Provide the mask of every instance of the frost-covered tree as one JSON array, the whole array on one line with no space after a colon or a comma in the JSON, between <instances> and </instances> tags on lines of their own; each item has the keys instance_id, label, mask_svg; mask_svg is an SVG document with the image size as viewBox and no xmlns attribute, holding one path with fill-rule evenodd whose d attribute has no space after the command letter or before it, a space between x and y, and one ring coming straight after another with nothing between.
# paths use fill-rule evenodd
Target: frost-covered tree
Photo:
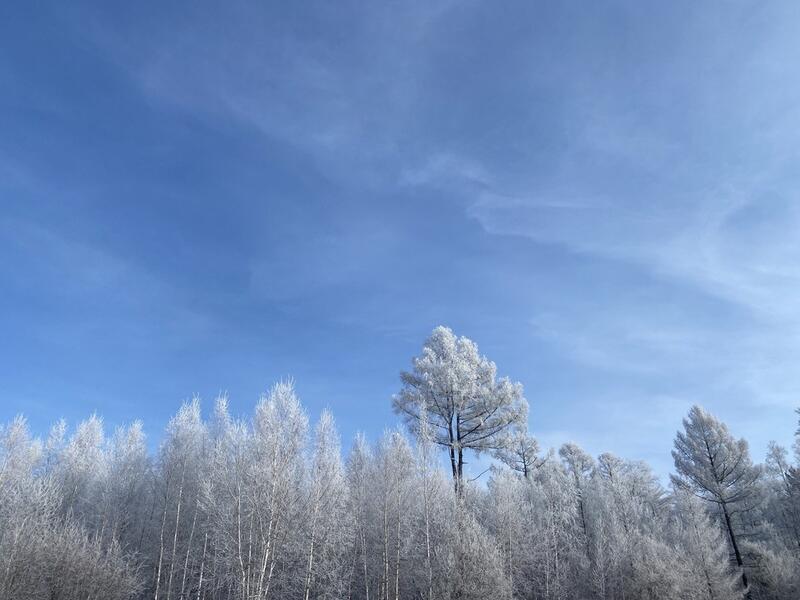
<instances>
[{"instance_id":1,"label":"frost-covered tree","mask_svg":"<svg viewBox=\"0 0 800 600\"><path fill-rule=\"evenodd\" d=\"M504 573L515 596L525 597L530 587L529 575L526 569L526 559L530 548L527 534L530 530L532 524L529 520L529 497L526 493L531 484L528 478L513 471L503 469L494 471L487 485L486 504L483 511L482 520L494 538L501 554Z\"/></svg>"},{"instance_id":2,"label":"frost-covered tree","mask_svg":"<svg viewBox=\"0 0 800 600\"><path fill-rule=\"evenodd\" d=\"M580 522L580 537L586 559L590 561L592 557L590 537L586 503L586 491L589 484L589 479L594 469L595 465L593 458L580 448L576 443L565 443L559 450L559 455L566 470L572 481L572 488L577 506Z\"/></svg>"},{"instance_id":3,"label":"frost-covered tree","mask_svg":"<svg viewBox=\"0 0 800 600\"><path fill-rule=\"evenodd\" d=\"M441 468L434 450L442 430L424 402L419 405L415 447L397 430L390 430L372 446L359 434L344 466L332 414L323 411L313 435L309 435L308 419L291 382L283 382L261 397L251 417L232 418L226 398L218 398L211 418L205 422L198 399L185 404L171 420L156 455L150 458L140 423L120 428L107 439L99 417L91 417L72 430L63 421L56 424L43 443L31 435L22 417L0 428L0 598L12 600L71 600L78 598L121 600L334 600L444 600L498 598L533 600L616 600L620 598L738 600L747 592L753 600L783 600L800 594L800 557L791 509L798 496L797 467L779 445L770 445L763 477L750 461L745 443L733 439L724 426L699 409L692 411L677 442L673 493L667 494L646 464L605 453L594 459L573 443L539 458L535 441L514 424L497 433L503 444L486 486L465 480L454 490L451 467ZM735 535L749 587L742 588L742 569L729 559Z\"/></svg>"},{"instance_id":4,"label":"frost-covered tree","mask_svg":"<svg viewBox=\"0 0 800 600\"><path fill-rule=\"evenodd\" d=\"M425 579L426 583L424 593L420 594L425 599L432 600L434 587L433 574L433 563L436 550L436 543L432 535L433 507L433 501L435 493L435 480L436 466L434 460L432 431L427 414L427 406L423 405L420 410L420 425L417 437L417 465L420 493L422 519L421 534L422 546L424 550Z\"/></svg>"},{"instance_id":5,"label":"frost-covered tree","mask_svg":"<svg viewBox=\"0 0 800 600\"><path fill-rule=\"evenodd\" d=\"M141 589L131 557L126 557L117 542L105 543L69 510L64 511L64 489L61 480L42 467L42 443L31 437L24 419L18 417L9 426L0 426L0 598L11 600L71 600L77 598L102 598L112 600L129 600ZM83 516L91 516L94 508L87 502L100 499L83 493L88 489L82 485L91 480L80 468L68 482L78 484L81 493L74 492L75 486L67 488L68 499L81 501ZM97 432L84 429L78 440L90 442Z\"/></svg>"},{"instance_id":6,"label":"frost-covered tree","mask_svg":"<svg viewBox=\"0 0 800 600\"><path fill-rule=\"evenodd\" d=\"M743 439L736 440L730 433L726 425L698 406L693 406L683 421L684 431L677 433L672 453L677 473L670 478L677 488L689 491L698 497L717 506L722 517L742 580L744 590L749 588L736 522L736 516L752 508L751 502L756 494L761 470L751 463L747 441Z\"/></svg>"},{"instance_id":7,"label":"frost-covered tree","mask_svg":"<svg viewBox=\"0 0 800 600\"><path fill-rule=\"evenodd\" d=\"M63 500L62 509L65 514L73 515L83 521L94 525L93 518L96 514L98 505L105 502L102 497L104 490L107 467L105 449L105 438L102 419L93 414L90 418L80 423L61 453L57 478L62 488Z\"/></svg>"},{"instance_id":8,"label":"frost-covered tree","mask_svg":"<svg viewBox=\"0 0 800 600\"><path fill-rule=\"evenodd\" d=\"M0 425L0 493L16 482L27 478L41 459L42 450L41 445L37 440L31 438L27 423L24 417L18 415L12 422L6 425Z\"/></svg>"},{"instance_id":9,"label":"frost-covered tree","mask_svg":"<svg viewBox=\"0 0 800 600\"><path fill-rule=\"evenodd\" d=\"M453 524L451 560L452 564L448 579L450 598L461 600L482 600L489 598L500 600L507 600L511 598L511 587L503 569L501 553L495 541L471 512L466 511L458 521Z\"/></svg>"},{"instance_id":10,"label":"frost-covered tree","mask_svg":"<svg viewBox=\"0 0 800 600\"><path fill-rule=\"evenodd\" d=\"M507 378L497 378L495 364L479 354L477 344L465 337L458 337L448 328L440 326L436 328L426 342L421 355L414 358L412 372L401 372L402 390L392 399L395 412L403 416L412 432L418 433L423 409L431 428L433 441L448 450L455 490L460 494L463 480L464 450L479 452L501 449L507 444L507 435L513 428L524 424L527 416L527 403L520 383L513 383Z\"/></svg>"},{"instance_id":11,"label":"frost-covered tree","mask_svg":"<svg viewBox=\"0 0 800 600\"><path fill-rule=\"evenodd\" d=\"M532 436L523 430L517 430L508 436L503 446L495 451L495 457L505 464L511 469L520 473L527 479L529 478L535 469L539 467L543 463L544 459L539 456L540 449L537 440Z\"/></svg>"},{"instance_id":12,"label":"frost-covered tree","mask_svg":"<svg viewBox=\"0 0 800 600\"><path fill-rule=\"evenodd\" d=\"M760 542L752 540L745 540L742 544L743 550L748 558L748 566L751 574L750 583L751 587L750 594L754 600L782 600L790 598L800 598L800 562L795 554L786 551L786 547L776 546L767 542Z\"/></svg>"},{"instance_id":13,"label":"frost-covered tree","mask_svg":"<svg viewBox=\"0 0 800 600\"><path fill-rule=\"evenodd\" d=\"M160 506L160 520L157 543L157 557L154 563L154 600L164 599L169 600L184 593L189 559L197 543L195 534L200 497L201 469L204 463L204 453L206 437L206 427L202 420L199 399L195 397L192 401L184 403L168 425L166 438L161 448L158 465L157 495Z\"/></svg>"},{"instance_id":14,"label":"frost-covered tree","mask_svg":"<svg viewBox=\"0 0 800 600\"><path fill-rule=\"evenodd\" d=\"M305 570L303 598L307 600L314 598L342 598L345 594L346 584L350 576L348 569L351 565L351 527L348 522L349 515L345 511L348 502L345 473L341 458L339 439L331 412L324 411L316 428L314 450L312 462L306 511Z\"/></svg>"},{"instance_id":15,"label":"frost-covered tree","mask_svg":"<svg viewBox=\"0 0 800 600\"><path fill-rule=\"evenodd\" d=\"M729 566L728 542L718 524L710 519L707 508L702 501L686 490L680 490L675 493L676 525L675 537L680 551L681 562L676 561L686 597L697 599L716 600L724 600L742 597L737 588L738 577Z\"/></svg>"},{"instance_id":16,"label":"frost-covered tree","mask_svg":"<svg viewBox=\"0 0 800 600\"><path fill-rule=\"evenodd\" d=\"M107 470L105 492L106 503L102 520L100 537L117 541L124 550L140 552L141 527L144 521L151 477L150 466L142 423L137 421L127 427L118 427L114 434L107 452Z\"/></svg>"},{"instance_id":17,"label":"frost-covered tree","mask_svg":"<svg viewBox=\"0 0 800 600\"><path fill-rule=\"evenodd\" d=\"M298 534L310 524L304 504L309 494L304 487L306 475L305 458L308 430L308 417L298 398L292 380L275 384L267 395L262 396L256 408L249 443L243 443L241 455L237 454L243 481L235 484L236 507L233 524L235 547L241 582L240 592L243 597L269 597L274 594L302 594L306 578L290 581L279 576L281 566L294 561L306 564L308 547ZM319 451L314 454L318 469L324 469L322 452L330 445L336 443L332 420L326 418L325 429L317 434ZM333 449L324 454L328 461ZM291 538L287 533L291 531L295 533Z\"/></svg>"},{"instance_id":18,"label":"frost-covered tree","mask_svg":"<svg viewBox=\"0 0 800 600\"><path fill-rule=\"evenodd\" d=\"M364 435L359 433L356 437L347 462L347 476L349 491L349 501L351 522L354 529L354 565L352 577L351 592L356 598L370 599L376 597L376 585L371 574L373 537L372 525L375 519L373 497L374 488L373 471L373 455Z\"/></svg>"},{"instance_id":19,"label":"frost-covered tree","mask_svg":"<svg viewBox=\"0 0 800 600\"><path fill-rule=\"evenodd\" d=\"M765 493L768 518L776 527L778 534L782 536L787 544L800 552L800 488L797 484L797 473L795 468L789 463L787 450L774 442L770 442L765 463Z\"/></svg>"},{"instance_id":20,"label":"frost-covered tree","mask_svg":"<svg viewBox=\"0 0 800 600\"><path fill-rule=\"evenodd\" d=\"M375 452L376 465L375 492L378 496L381 537L381 561L382 565L379 592L379 597L385 600L400 598L401 584L405 582L402 569L408 561L404 560L410 549L404 544L409 538L411 521L410 506L411 494L413 490L412 479L414 472L414 459L412 450L405 436L400 431L386 431Z\"/></svg>"}]
</instances>

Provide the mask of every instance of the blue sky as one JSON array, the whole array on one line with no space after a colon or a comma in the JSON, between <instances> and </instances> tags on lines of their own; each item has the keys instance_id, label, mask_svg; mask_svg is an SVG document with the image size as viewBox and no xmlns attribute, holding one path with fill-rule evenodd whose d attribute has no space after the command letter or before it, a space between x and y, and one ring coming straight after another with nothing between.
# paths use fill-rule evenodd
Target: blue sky
<instances>
[{"instance_id":1,"label":"blue sky","mask_svg":"<svg viewBox=\"0 0 800 600\"><path fill-rule=\"evenodd\" d=\"M702 403L748 439L759 461L769 439L790 443L800 384L800 52L797 2L602 2L430 2L6 3L0 9L0 359L0 421L23 411L37 432L62 415L72 422L97 410L111 426L142 417L153 440L182 400L197 392L209 403L220 390L228 390L235 413L247 413L272 382L291 375L312 415L331 406L346 442L357 429L376 433L398 422L389 409L399 376L433 327L443 323L474 339L502 372L524 383L531 406L530 427L547 446L574 439L594 454L607 450L650 461L662 475L670 469L671 440L690 404Z\"/></svg>"}]
</instances>

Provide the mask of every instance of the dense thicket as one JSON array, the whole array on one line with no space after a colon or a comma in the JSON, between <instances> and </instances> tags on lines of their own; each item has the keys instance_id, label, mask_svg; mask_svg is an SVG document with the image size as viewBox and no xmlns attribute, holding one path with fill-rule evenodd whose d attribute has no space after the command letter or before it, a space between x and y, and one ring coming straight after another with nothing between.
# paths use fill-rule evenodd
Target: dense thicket
<instances>
[{"instance_id":1,"label":"dense thicket","mask_svg":"<svg viewBox=\"0 0 800 600\"><path fill-rule=\"evenodd\" d=\"M800 440L791 459L786 449L771 444L764 465L753 465L746 442L734 438L725 425L699 407L692 408L674 445L675 471L670 489L665 489L646 464L605 454L593 458L573 443L543 454L524 428L525 405L520 385L496 379L494 365L479 355L473 343L439 327L404 378L395 406L409 421L411 438L399 430L386 431L374 445L360 435L343 455L332 415L325 411L312 429L291 383L279 383L259 401L249 419L232 418L225 398L217 398L212 414L204 419L197 398L183 405L169 423L156 456L149 455L139 422L107 436L95 415L70 432L64 423L56 424L45 441L32 438L22 417L0 429L0 598L9 600L66 599L240 600L247 599L554 599L781 599L800 598ZM461 468L465 449L490 452L499 459L484 481L467 481ZM442 469L440 447L450 463Z\"/></svg>"}]
</instances>

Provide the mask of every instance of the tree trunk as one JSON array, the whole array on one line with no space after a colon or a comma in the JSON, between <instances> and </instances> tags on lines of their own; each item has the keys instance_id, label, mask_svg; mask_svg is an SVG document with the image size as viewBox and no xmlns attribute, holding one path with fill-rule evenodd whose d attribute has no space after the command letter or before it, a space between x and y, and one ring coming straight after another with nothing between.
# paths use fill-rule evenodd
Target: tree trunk
<instances>
[{"instance_id":1,"label":"tree trunk","mask_svg":"<svg viewBox=\"0 0 800 600\"><path fill-rule=\"evenodd\" d=\"M360 536L361 541L363 565L365 592L365 599L369 600L369 589L368 566L366 535L366 527L364 523L367 517L362 516L362 524Z\"/></svg>"},{"instance_id":2,"label":"tree trunk","mask_svg":"<svg viewBox=\"0 0 800 600\"><path fill-rule=\"evenodd\" d=\"M748 580L745 572L742 558L733 529L729 513L728 512L726 503L722 502L721 504L730 541L733 548L736 561L738 566L741 570L741 578L745 591L745 595L748 599L751 597L748 585Z\"/></svg>"},{"instance_id":3,"label":"tree trunk","mask_svg":"<svg viewBox=\"0 0 800 600\"><path fill-rule=\"evenodd\" d=\"M206 554L208 537L208 533L206 533L204 539L202 558L201 560L196 600L201 600L201 595L203 583L204 571Z\"/></svg>"},{"instance_id":4,"label":"tree trunk","mask_svg":"<svg viewBox=\"0 0 800 600\"><path fill-rule=\"evenodd\" d=\"M448 425L449 442L450 442L448 447L455 493L458 498L460 491L458 472L459 473L457 460L456 459L456 441L453 430L452 422Z\"/></svg>"},{"instance_id":5,"label":"tree trunk","mask_svg":"<svg viewBox=\"0 0 800 600\"><path fill-rule=\"evenodd\" d=\"M388 554L388 507L387 505L388 499L384 496L383 509L383 569L381 585L381 596L382 600L388 600L389 561Z\"/></svg>"},{"instance_id":6,"label":"tree trunk","mask_svg":"<svg viewBox=\"0 0 800 600\"><path fill-rule=\"evenodd\" d=\"M427 474L427 466L424 484L425 523L426 558L428 577L428 600L432 600L433 595L432 584L433 578L430 535L430 511L429 500L430 491L428 487Z\"/></svg>"},{"instance_id":7,"label":"tree trunk","mask_svg":"<svg viewBox=\"0 0 800 600\"><path fill-rule=\"evenodd\" d=\"M186 466L184 461L181 475L181 479L179 487L179 491L176 516L175 529L173 538L172 555L170 561L170 567L168 579L167 600L170 600L171 593L175 559L177 548L177 541L179 529L185 474L185 470Z\"/></svg>"},{"instance_id":8,"label":"tree trunk","mask_svg":"<svg viewBox=\"0 0 800 600\"><path fill-rule=\"evenodd\" d=\"M317 522L319 510L319 500L315 500L315 502L311 526L311 535L305 582L304 595L304 600L309 600L312 577L314 556L316 538L317 528Z\"/></svg>"},{"instance_id":9,"label":"tree trunk","mask_svg":"<svg viewBox=\"0 0 800 600\"><path fill-rule=\"evenodd\" d=\"M162 520L159 539L159 554L157 563L154 600L159 600L160 582L163 559L164 547L164 540L165 526L167 514L169 493L169 478L167 482L164 499L164 505L162 515Z\"/></svg>"},{"instance_id":10,"label":"tree trunk","mask_svg":"<svg viewBox=\"0 0 800 600\"><path fill-rule=\"evenodd\" d=\"M456 430L457 452L457 467L456 484L457 498L463 498L463 467L464 463L463 454L463 448L461 445L460 417L457 413L456 418Z\"/></svg>"},{"instance_id":11,"label":"tree trunk","mask_svg":"<svg viewBox=\"0 0 800 600\"><path fill-rule=\"evenodd\" d=\"M312 576L315 542L315 533L312 529L311 539L307 567L307 571L305 581L304 600L309 600Z\"/></svg>"},{"instance_id":12,"label":"tree trunk","mask_svg":"<svg viewBox=\"0 0 800 600\"><path fill-rule=\"evenodd\" d=\"M196 524L199 502L199 494L196 498L194 511L186 553L185 557L180 594L179 599L183 600L185 591L189 561L190 554L192 546L193 538Z\"/></svg>"},{"instance_id":13,"label":"tree trunk","mask_svg":"<svg viewBox=\"0 0 800 600\"><path fill-rule=\"evenodd\" d=\"M401 547L401 524L400 501L400 490L398 484L397 505L397 512L396 544L395 587L395 600L399 600L400 596L399 590L400 586L399 579L400 581L400 569Z\"/></svg>"}]
</instances>

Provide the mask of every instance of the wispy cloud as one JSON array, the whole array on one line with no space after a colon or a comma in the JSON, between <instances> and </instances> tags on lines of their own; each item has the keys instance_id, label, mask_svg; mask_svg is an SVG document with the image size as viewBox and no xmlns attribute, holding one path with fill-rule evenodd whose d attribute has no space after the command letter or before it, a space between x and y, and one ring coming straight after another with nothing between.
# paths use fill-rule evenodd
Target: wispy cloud
<instances>
[{"instance_id":1,"label":"wispy cloud","mask_svg":"<svg viewBox=\"0 0 800 600\"><path fill-rule=\"evenodd\" d=\"M0 144L0 179L17 200L19 219L2 222L0 240L24 259L6 267L10 279L79 307L100 301L115 331L164 345L164 334L208 341L217 331L240 349L265 340L277 347L291 330L295 355L277 351L269 360L312 359L306 340L314 340L323 381L340 381L342 363L358 372L358 358L343 359L342 338L357 347L366 331L374 342L377 389L384 389L430 327L444 321L480 341L510 376L526 380L534 406L531 426L546 439L569 436L628 455L658 435L663 453L687 403L703 401L740 425L759 407L748 428L764 438L797 402L800 380L793 371L800 357L800 204L795 191L800 183L800 48L795 33L796 5L730 3L723 12L698 4L575 6L522 3L502 12L487 4L446 1L392 5L257 4L164 11L158 21L98 7L53 10L49 57L68 47L75 70L68 75L26 63L18 72L0 71L26 101L5 122L18 136ZM49 213L74 201L80 231ZM20 36L19 57L39 52ZM317 326L336 331L323 348ZM54 317L40 328L54 331L65 322ZM107 322L90 313L87 318L100 330ZM124 239L95 235L112 228ZM103 91L87 103L87 88ZM40 211L31 201L52 198Z\"/></svg>"}]
</instances>

